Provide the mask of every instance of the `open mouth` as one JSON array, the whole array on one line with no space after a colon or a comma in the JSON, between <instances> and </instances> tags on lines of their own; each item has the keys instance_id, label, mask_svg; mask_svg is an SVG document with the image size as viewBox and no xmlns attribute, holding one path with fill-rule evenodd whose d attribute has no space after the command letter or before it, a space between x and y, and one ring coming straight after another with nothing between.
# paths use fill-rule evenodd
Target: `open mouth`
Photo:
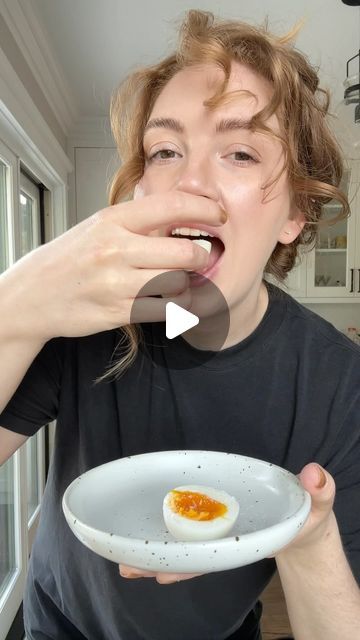
<instances>
[{"instance_id":1,"label":"open mouth","mask_svg":"<svg viewBox=\"0 0 360 640\"><path fill-rule=\"evenodd\" d=\"M206 229L203 227L175 227L175 225L168 230L167 236L177 238L187 238L193 241L196 241L207 250L211 248L208 263L205 270L201 272L201 275L208 277L213 273L215 267L225 251L225 246L221 238L216 235L216 230L212 228ZM191 272L190 275L193 279L199 275L195 272Z\"/></svg>"}]
</instances>

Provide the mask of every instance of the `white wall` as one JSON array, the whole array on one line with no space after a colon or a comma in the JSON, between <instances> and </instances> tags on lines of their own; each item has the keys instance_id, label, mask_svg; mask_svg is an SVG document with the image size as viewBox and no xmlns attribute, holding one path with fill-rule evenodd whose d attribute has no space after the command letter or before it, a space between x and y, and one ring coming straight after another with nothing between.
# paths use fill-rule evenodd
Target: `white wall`
<instances>
[{"instance_id":1,"label":"white wall","mask_svg":"<svg viewBox=\"0 0 360 640\"><path fill-rule=\"evenodd\" d=\"M46 122L62 149L66 150L66 138L65 134L49 104L34 75L31 68L17 44L4 18L0 12L0 35L1 49L34 103L39 112Z\"/></svg>"}]
</instances>

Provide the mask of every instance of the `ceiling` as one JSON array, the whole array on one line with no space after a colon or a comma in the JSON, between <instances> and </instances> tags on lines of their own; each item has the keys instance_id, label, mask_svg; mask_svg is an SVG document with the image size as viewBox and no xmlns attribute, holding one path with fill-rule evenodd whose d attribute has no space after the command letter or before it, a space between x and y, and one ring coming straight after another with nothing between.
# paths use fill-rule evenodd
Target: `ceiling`
<instances>
[{"instance_id":1,"label":"ceiling","mask_svg":"<svg viewBox=\"0 0 360 640\"><path fill-rule=\"evenodd\" d=\"M46 36L54 56L64 75L70 88L75 107L81 117L108 115L111 92L128 73L138 65L154 63L171 51L176 41L176 23L187 9L194 8L209 10L222 17L243 19L252 23L261 23L268 14L270 29L280 34L286 31L299 19L305 19L305 24L297 39L297 47L309 56L310 60L320 67L321 81L333 91L335 103L342 99L346 60L358 51L360 38L359 23L360 9L344 5L340 0L226 0L222 2L215 0L198 0L194 3L183 0L133 0L126 2L119 0L27 0L31 5Z\"/></svg>"}]
</instances>

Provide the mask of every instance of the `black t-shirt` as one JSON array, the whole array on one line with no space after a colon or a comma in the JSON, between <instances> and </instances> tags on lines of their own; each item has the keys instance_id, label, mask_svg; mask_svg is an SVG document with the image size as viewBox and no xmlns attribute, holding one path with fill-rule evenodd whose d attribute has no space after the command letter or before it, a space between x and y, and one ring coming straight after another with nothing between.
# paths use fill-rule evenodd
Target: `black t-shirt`
<instances>
[{"instance_id":1,"label":"black t-shirt","mask_svg":"<svg viewBox=\"0 0 360 640\"><path fill-rule=\"evenodd\" d=\"M35 360L14 396L0 417L0 426L31 436L44 424L56 418L55 448L42 505L41 519L33 548L25 597L25 608L29 629L46 625L46 615L39 604L43 593L88 640L223 640L241 626L276 569L275 559L266 559L240 569L210 574L171 585L160 585L153 579L126 580L119 576L117 565L99 557L81 544L69 529L61 509L62 494L72 480L89 469L120 457L146 452L189 448L225 451L256 457L281 466L297 474L307 462L317 461L334 476L337 487L335 510L345 550L356 579L360 578L360 349L327 322L305 308L274 286L268 284L269 304L263 319L253 333L238 344L220 352L206 364L194 367L199 353L180 336L169 343L165 337L164 323L149 323L142 326L149 355L159 348L165 366L154 366L151 358L140 351L135 362L119 380L94 384L94 380L104 372L119 341L120 331L110 331L83 338L72 339L58 338L47 343ZM238 637L250 640L257 636L246 634ZM179 368L179 363L189 363L189 368Z\"/></svg>"}]
</instances>

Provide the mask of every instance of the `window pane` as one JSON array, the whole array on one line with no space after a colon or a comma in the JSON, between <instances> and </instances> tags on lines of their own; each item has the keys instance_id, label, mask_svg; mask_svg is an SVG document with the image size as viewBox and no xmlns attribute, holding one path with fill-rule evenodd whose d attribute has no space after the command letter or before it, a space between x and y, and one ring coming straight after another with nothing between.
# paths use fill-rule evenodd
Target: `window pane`
<instances>
[{"instance_id":1,"label":"window pane","mask_svg":"<svg viewBox=\"0 0 360 640\"><path fill-rule=\"evenodd\" d=\"M37 435L35 434L26 442L27 468L27 486L28 508L28 524L39 503L39 496L38 475L37 471L38 467L37 442Z\"/></svg>"},{"instance_id":2,"label":"window pane","mask_svg":"<svg viewBox=\"0 0 360 640\"><path fill-rule=\"evenodd\" d=\"M20 192L20 251L22 256L36 248L39 244L40 214L40 193L38 188L28 179L24 173L21 173L20 180L21 187ZM25 445L27 462L27 512L28 526L31 527L31 520L40 502L40 489L38 477L38 472L39 464L37 448L39 434L35 434L32 438L29 438Z\"/></svg>"},{"instance_id":3,"label":"window pane","mask_svg":"<svg viewBox=\"0 0 360 640\"><path fill-rule=\"evenodd\" d=\"M21 192L20 197L20 248L21 256L23 256L34 248L33 217L33 200L25 193Z\"/></svg>"},{"instance_id":4,"label":"window pane","mask_svg":"<svg viewBox=\"0 0 360 640\"><path fill-rule=\"evenodd\" d=\"M3 272L7 268L9 263L8 238L7 209L7 177L8 167L0 160L0 272Z\"/></svg>"},{"instance_id":5,"label":"window pane","mask_svg":"<svg viewBox=\"0 0 360 640\"><path fill-rule=\"evenodd\" d=\"M0 599L15 571L17 567L15 553L15 538L14 515L14 475L13 458L10 458L5 464L0 467Z\"/></svg>"}]
</instances>

